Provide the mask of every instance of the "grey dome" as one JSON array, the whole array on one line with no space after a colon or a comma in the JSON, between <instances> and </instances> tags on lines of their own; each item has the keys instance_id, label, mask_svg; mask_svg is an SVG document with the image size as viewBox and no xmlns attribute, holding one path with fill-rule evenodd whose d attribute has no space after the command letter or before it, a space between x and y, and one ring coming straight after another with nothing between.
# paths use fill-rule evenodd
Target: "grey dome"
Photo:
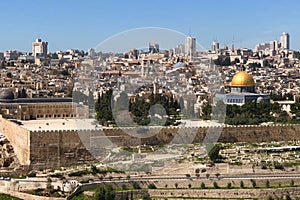
<instances>
[{"instance_id":1,"label":"grey dome","mask_svg":"<svg viewBox=\"0 0 300 200\"><path fill-rule=\"evenodd\" d=\"M14 94L13 89L9 88L5 89L2 89L0 92L0 99L5 99L10 100L14 99Z\"/></svg>"},{"instance_id":2,"label":"grey dome","mask_svg":"<svg viewBox=\"0 0 300 200\"><path fill-rule=\"evenodd\" d=\"M264 100L263 97L258 97L257 99L257 103L263 103Z\"/></svg>"}]
</instances>

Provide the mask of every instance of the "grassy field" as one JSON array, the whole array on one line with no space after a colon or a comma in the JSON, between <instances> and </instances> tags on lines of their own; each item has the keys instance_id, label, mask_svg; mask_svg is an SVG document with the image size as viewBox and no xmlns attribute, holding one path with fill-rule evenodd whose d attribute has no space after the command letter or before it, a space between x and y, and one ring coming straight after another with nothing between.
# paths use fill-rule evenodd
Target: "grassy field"
<instances>
[{"instance_id":1,"label":"grassy field","mask_svg":"<svg viewBox=\"0 0 300 200\"><path fill-rule=\"evenodd\" d=\"M94 198L92 197L86 196L82 193L80 194L79 195L72 198L72 200L91 200Z\"/></svg>"},{"instance_id":2,"label":"grassy field","mask_svg":"<svg viewBox=\"0 0 300 200\"><path fill-rule=\"evenodd\" d=\"M3 200L22 200L19 198L15 197L5 194L1 194L0 192L0 199Z\"/></svg>"}]
</instances>

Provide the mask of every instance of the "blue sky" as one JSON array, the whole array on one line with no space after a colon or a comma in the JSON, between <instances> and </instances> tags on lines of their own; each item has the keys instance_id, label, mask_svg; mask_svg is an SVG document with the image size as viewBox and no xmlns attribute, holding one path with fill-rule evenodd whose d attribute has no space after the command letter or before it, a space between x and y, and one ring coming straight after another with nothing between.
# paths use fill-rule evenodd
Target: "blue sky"
<instances>
[{"instance_id":1,"label":"blue sky","mask_svg":"<svg viewBox=\"0 0 300 200\"><path fill-rule=\"evenodd\" d=\"M176 30L188 35L191 29L191 34L197 38L197 42L205 48L209 48L213 40L217 39L222 47L225 43L230 47L234 38L235 46L253 48L258 43L278 39L282 32L290 32L291 42L291 49L300 50L300 1L294 0L254 0L250 1L234 0L217 0L213 1L189 0L182 1L176 0L155 0L147 1L137 0L101 1L58 0L34 1L5 1L1 2L1 9L0 16L2 20L2 27L0 33L0 51L15 49L23 51L31 51L31 42L39 37L49 42L49 51L66 50L71 48L86 50L97 45L111 36L130 29L145 27L159 27Z\"/></svg>"}]
</instances>

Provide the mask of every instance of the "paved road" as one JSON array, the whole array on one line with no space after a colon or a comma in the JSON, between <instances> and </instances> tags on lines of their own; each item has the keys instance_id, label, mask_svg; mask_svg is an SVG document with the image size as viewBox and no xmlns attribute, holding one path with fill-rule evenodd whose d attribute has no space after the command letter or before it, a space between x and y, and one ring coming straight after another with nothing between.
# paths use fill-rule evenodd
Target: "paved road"
<instances>
[{"instance_id":1,"label":"paved road","mask_svg":"<svg viewBox=\"0 0 300 200\"><path fill-rule=\"evenodd\" d=\"M103 180L98 179L94 179L93 183L112 183L112 182L116 183L120 183L134 181L168 181L172 180L176 181L185 180L203 180L207 179L206 176L200 176L199 178L195 176L189 177L188 177L184 175L173 175L165 176L167 175L163 175L161 176L142 176L144 177L136 176L132 176L128 179L124 177L120 178L115 177L111 180L110 181L107 177ZM300 174L296 173L298 174L248 174L224 175L220 175L219 178L215 175L210 175L209 179L261 179L300 179ZM17 181L21 183L28 183L26 184L35 183L47 183L47 180L40 180L32 178L30 179L12 179L9 181ZM0 180L1 181L7 181L5 180Z\"/></svg>"},{"instance_id":2,"label":"paved road","mask_svg":"<svg viewBox=\"0 0 300 200\"><path fill-rule=\"evenodd\" d=\"M189 177L182 175L173 175L171 176L159 176L139 177L132 177L128 180L127 178L123 178L119 179L115 178L111 180L105 179L101 181L102 180L95 180L96 183L105 182L118 182L139 181L153 181L174 180L192 180L190 179L196 180L203 179L201 180L207 179L206 176L197 177L195 176ZM300 179L300 174L245 174L243 175L221 175L220 174L219 179ZM217 175L210 175L209 179L217 179Z\"/></svg>"}]
</instances>

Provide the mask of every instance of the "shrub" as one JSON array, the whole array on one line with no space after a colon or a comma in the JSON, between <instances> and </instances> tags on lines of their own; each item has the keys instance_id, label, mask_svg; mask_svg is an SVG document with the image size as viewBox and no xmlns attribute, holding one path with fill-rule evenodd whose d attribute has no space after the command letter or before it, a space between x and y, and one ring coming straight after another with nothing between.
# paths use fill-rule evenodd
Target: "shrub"
<instances>
[{"instance_id":1,"label":"shrub","mask_svg":"<svg viewBox=\"0 0 300 200\"><path fill-rule=\"evenodd\" d=\"M51 174L50 177L59 178L63 178L63 174L59 173L54 173L56 174Z\"/></svg>"},{"instance_id":2,"label":"shrub","mask_svg":"<svg viewBox=\"0 0 300 200\"><path fill-rule=\"evenodd\" d=\"M284 168L285 167L281 164L277 162L274 163L274 168L276 169L283 170Z\"/></svg>"},{"instance_id":3,"label":"shrub","mask_svg":"<svg viewBox=\"0 0 300 200\"><path fill-rule=\"evenodd\" d=\"M83 171L71 172L67 175L71 177L74 176L79 176L86 175L90 173L88 170L81 170Z\"/></svg>"},{"instance_id":4,"label":"shrub","mask_svg":"<svg viewBox=\"0 0 300 200\"><path fill-rule=\"evenodd\" d=\"M127 186L124 184L122 184L122 190L127 190Z\"/></svg>"},{"instance_id":5,"label":"shrub","mask_svg":"<svg viewBox=\"0 0 300 200\"><path fill-rule=\"evenodd\" d=\"M35 172L31 172L26 176L31 177L36 177L36 173Z\"/></svg>"},{"instance_id":6,"label":"shrub","mask_svg":"<svg viewBox=\"0 0 300 200\"><path fill-rule=\"evenodd\" d=\"M92 165L91 168L91 172L92 174L96 174L99 173L99 169L94 165Z\"/></svg>"},{"instance_id":7,"label":"shrub","mask_svg":"<svg viewBox=\"0 0 300 200\"><path fill-rule=\"evenodd\" d=\"M142 196L142 200L151 200L151 198L149 194L147 193Z\"/></svg>"}]
</instances>

